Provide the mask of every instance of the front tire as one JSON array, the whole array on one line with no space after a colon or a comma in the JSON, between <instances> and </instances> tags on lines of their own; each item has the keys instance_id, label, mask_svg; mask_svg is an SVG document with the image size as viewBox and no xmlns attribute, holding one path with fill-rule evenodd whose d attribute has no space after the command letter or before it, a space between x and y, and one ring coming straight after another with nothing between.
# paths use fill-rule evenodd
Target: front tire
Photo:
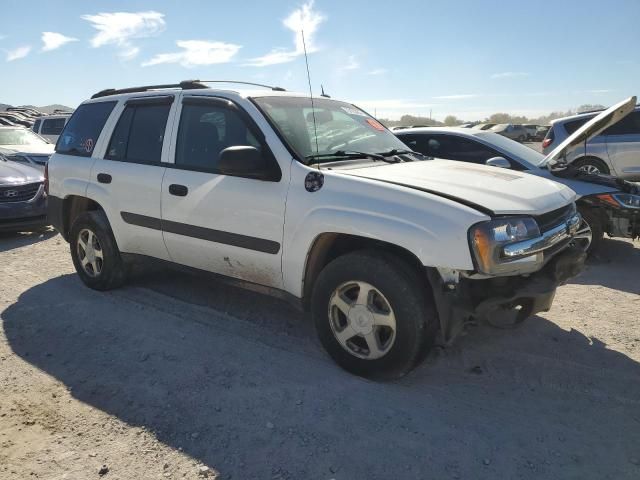
<instances>
[{"instance_id":1,"label":"front tire","mask_svg":"<svg viewBox=\"0 0 640 480\"><path fill-rule=\"evenodd\" d=\"M336 259L324 268L317 280L312 294L311 307L313 319L319 339L333 360L346 370L359 376L382 379L398 378L409 372L433 343L437 327L437 317L431 296L420 287L425 285L420 279L400 258L379 252L363 251L344 255Z\"/></svg>"},{"instance_id":2,"label":"front tire","mask_svg":"<svg viewBox=\"0 0 640 480\"><path fill-rule=\"evenodd\" d=\"M575 237L574 236L573 244L584 251L588 255L590 255L599 249L604 239L604 230L600 216L593 209L585 207L579 207L578 210L582 217L582 222Z\"/></svg>"},{"instance_id":3,"label":"front tire","mask_svg":"<svg viewBox=\"0 0 640 480\"><path fill-rule=\"evenodd\" d=\"M110 290L120 286L126 281L126 268L122 259L106 215L101 211L90 211L79 215L73 223L69 236L71 257L77 273L85 285L96 290Z\"/></svg>"}]
</instances>

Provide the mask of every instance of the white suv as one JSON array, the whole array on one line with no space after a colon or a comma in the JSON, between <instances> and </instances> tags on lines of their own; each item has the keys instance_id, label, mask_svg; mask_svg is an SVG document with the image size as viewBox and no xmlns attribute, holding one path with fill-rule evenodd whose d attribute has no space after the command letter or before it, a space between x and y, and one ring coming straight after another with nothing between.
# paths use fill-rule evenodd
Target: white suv
<instances>
[{"instance_id":1,"label":"white suv","mask_svg":"<svg viewBox=\"0 0 640 480\"><path fill-rule=\"evenodd\" d=\"M569 245L580 222L572 190L552 181L517 172L442 160L431 160L411 151L380 123L352 104L325 98L314 99L278 89L248 92L212 89L194 80L179 84L102 91L80 105L67 124L48 166L49 220L70 244L71 255L79 276L91 289L106 290L124 283L129 255L144 255L214 273L252 288L290 299L311 312L320 340L334 360L346 369L359 375L388 378L407 373L432 344L451 342L470 319L485 319L494 324L514 324L537 312L550 309L557 285L581 270L585 254Z\"/></svg>"}]
</instances>

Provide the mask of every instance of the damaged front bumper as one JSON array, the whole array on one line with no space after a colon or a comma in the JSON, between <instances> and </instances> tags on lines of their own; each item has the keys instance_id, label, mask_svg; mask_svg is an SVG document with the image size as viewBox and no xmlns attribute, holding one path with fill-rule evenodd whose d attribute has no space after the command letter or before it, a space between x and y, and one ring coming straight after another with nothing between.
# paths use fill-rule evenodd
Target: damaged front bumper
<instances>
[{"instance_id":1,"label":"damaged front bumper","mask_svg":"<svg viewBox=\"0 0 640 480\"><path fill-rule=\"evenodd\" d=\"M440 321L441 344L450 344L464 328L465 324L471 321L485 321L494 326L505 328L514 326L531 316L550 309L555 296L556 288L581 272L587 255L577 247L568 247L556 255L538 272L525 276L500 277L485 279L460 278L456 283L445 280L436 269L429 269L427 273L433 289L434 297Z\"/></svg>"}]
</instances>

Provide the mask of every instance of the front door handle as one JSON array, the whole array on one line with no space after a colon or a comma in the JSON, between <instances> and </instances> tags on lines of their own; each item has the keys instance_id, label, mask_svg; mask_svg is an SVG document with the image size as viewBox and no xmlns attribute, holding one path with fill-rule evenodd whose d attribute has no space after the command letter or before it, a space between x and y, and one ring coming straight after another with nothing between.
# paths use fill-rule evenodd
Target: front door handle
<instances>
[{"instance_id":1,"label":"front door handle","mask_svg":"<svg viewBox=\"0 0 640 480\"><path fill-rule=\"evenodd\" d=\"M99 183L108 184L110 184L112 180L112 179L111 175L104 173L100 173L97 175L97 179Z\"/></svg>"},{"instance_id":2,"label":"front door handle","mask_svg":"<svg viewBox=\"0 0 640 480\"><path fill-rule=\"evenodd\" d=\"M169 187L169 193L173 195L178 196L185 197L188 193L188 189L186 186L177 184L171 184Z\"/></svg>"}]
</instances>

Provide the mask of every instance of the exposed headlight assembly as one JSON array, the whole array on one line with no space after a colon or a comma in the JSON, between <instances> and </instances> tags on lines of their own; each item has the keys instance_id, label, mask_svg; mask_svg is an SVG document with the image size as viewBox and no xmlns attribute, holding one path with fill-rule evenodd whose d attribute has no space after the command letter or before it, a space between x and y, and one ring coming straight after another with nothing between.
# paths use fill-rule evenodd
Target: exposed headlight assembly
<instances>
[{"instance_id":1,"label":"exposed headlight assembly","mask_svg":"<svg viewBox=\"0 0 640 480\"><path fill-rule=\"evenodd\" d=\"M523 257L515 258L506 257L504 253L504 246L538 238L542 235L535 220L530 217L504 217L477 224L470 229L469 236L471 247L475 257L478 270L482 273L491 275L506 274L516 271L526 270L535 271L543 260L541 254L535 254ZM531 266L529 270L527 263Z\"/></svg>"},{"instance_id":2,"label":"exposed headlight assembly","mask_svg":"<svg viewBox=\"0 0 640 480\"><path fill-rule=\"evenodd\" d=\"M603 202L615 208L623 208L640 209L640 195L631 194L627 193L615 193L613 194L604 194L596 195L597 198Z\"/></svg>"}]
</instances>

